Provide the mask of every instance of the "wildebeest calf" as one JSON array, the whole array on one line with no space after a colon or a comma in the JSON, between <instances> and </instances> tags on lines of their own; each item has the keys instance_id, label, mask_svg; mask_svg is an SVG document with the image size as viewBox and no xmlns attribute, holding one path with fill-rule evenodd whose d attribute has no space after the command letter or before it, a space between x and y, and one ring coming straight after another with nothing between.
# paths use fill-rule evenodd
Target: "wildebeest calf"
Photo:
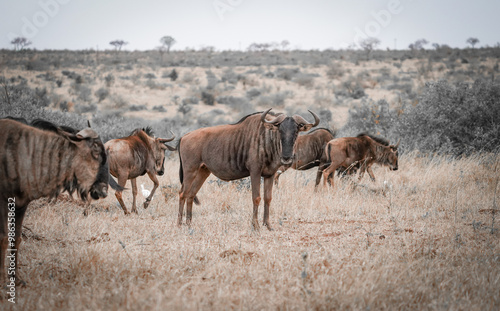
<instances>
[{"instance_id":1,"label":"wildebeest calf","mask_svg":"<svg viewBox=\"0 0 500 311\"><path fill-rule=\"evenodd\" d=\"M105 146L110 158L110 173L118 179L118 183L121 187L125 186L127 179L131 180L133 199L131 212L137 213L136 205L137 187L136 178L147 173L149 177L153 182L154 186L150 194L146 199L144 203L144 208L147 208L159 184L156 175L164 175L164 167L165 153L166 149L173 151L177 149L165 144L175 139L175 136L169 139L155 138L151 129L148 127L144 129L137 129L132 132L130 136L111 140L106 142ZM129 214L122 197L122 191L116 191L115 194L125 214Z\"/></svg>"},{"instance_id":2,"label":"wildebeest calf","mask_svg":"<svg viewBox=\"0 0 500 311\"><path fill-rule=\"evenodd\" d=\"M393 170L398 170L398 150L399 142L395 145L391 145L384 139L363 133L355 137L344 137L331 140L325 147L325 151L327 155L327 161L331 163L328 167L323 170L324 182L325 187L328 181L333 187L333 176L337 168L350 169L359 165L360 172L359 175L359 181L367 170L373 182L375 179L371 166L375 163L388 166Z\"/></svg>"},{"instance_id":3,"label":"wildebeest calf","mask_svg":"<svg viewBox=\"0 0 500 311\"><path fill-rule=\"evenodd\" d=\"M94 199L107 197L109 174L105 149L97 133L89 128L79 131L75 134L69 133L54 125L52 130L42 130L13 120L3 119L0 123L0 273L0 284L5 284L5 259L9 252L8 277L16 280L17 284L22 283L17 271L18 263L18 254L21 238L23 220L28 204L33 200L43 197L55 198L61 191L76 192L82 200L86 201L90 195Z\"/></svg>"}]
</instances>

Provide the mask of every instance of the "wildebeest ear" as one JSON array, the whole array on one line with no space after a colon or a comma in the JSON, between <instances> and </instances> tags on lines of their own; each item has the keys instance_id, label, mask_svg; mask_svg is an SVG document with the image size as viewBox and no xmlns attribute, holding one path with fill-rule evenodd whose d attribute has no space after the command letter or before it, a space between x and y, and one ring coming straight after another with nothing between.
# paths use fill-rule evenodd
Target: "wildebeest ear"
<instances>
[{"instance_id":1,"label":"wildebeest ear","mask_svg":"<svg viewBox=\"0 0 500 311\"><path fill-rule=\"evenodd\" d=\"M91 129L89 128L85 128L87 129L82 130L76 134L76 137L80 139L92 138L94 139L99 137L97 133Z\"/></svg>"},{"instance_id":2,"label":"wildebeest ear","mask_svg":"<svg viewBox=\"0 0 500 311\"><path fill-rule=\"evenodd\" d=\"M389 147L394 150L397 150L400 143L400 139L399 139L396 145L390 145Z\"/></svg>"}]
</instances>

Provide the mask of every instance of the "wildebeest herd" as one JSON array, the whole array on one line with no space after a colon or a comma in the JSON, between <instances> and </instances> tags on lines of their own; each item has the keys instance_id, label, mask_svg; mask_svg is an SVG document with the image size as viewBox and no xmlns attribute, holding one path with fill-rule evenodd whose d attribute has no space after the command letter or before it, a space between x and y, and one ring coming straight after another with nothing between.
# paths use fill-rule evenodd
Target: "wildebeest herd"
<instances>
[{"instance_id":1,"label":"wildebeest herd","mask_svg":"<svg viewBox=\"0 0 500 311\"><path fill-rule=\"evenodd\" d=\"M18 251L20 246L23 220L28 204L32 201L42 197L57 198L61 192L67 191L71 196L75 191L82 201L104 198L108 195L108 185L115 190L116 197L125 214L129 213L121 196L127 180L131 180L133 199L131 211L136 214L137 177L147 174L155 185L143 205L146 209L159 185L156 175L164 175L165 150L177 150L180 162L179 173L180 182L178 219L177 224L181 226L186 205L186 224L191 225L193 203L200 204L197 194L206 179L212 174L224 181L235 180L250 176L252 193L253 213L251 222L253 229L259 230L258 209L261 199L260 190L261 176L264 181L264 206L263 225L270 230L269 214L273 184L287 168L302 170L318 166L316 181L317 187L323 175L325 185L329 182L333 187L333 176L336 170L340 170L342 175L353 173L360 169L360 180L366 170L374 181L371 166L375 163L388 166L395 171L398 167L398 144L392 146L384 139L367 134L361 134L356 137L336 138L332 130L320 128L309 131L319 125L320 118L310 110L314 121L310 123L300 115L288 116L281 113L275 114L268 110L247 115L237 123L197 129L181 137L175 148L166 144L175 138L155 138L151 128L136 129L127 137L114 139L103 144L96 132L89 127L79 130L41 120L28 121L20 118L7 117L0 120L0 257L0 282L6 285L6 255L12 249ZM14 264L15 270L9 270L8 276L15 279L17 284L23 284L17 272L17 253ZM311 132L299 136L299 132ZM110 174L117 178L117 183Z\"/></svg>"}]
</instances>

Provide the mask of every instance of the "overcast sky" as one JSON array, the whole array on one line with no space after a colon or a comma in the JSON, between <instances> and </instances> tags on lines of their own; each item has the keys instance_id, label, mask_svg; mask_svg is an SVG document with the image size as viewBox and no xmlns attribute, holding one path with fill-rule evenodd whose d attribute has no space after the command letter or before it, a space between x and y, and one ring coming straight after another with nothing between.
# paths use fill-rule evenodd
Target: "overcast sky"
<instances>
[{"instance_id":1,"label":"overcast sky","mask_svg":"<svg viewBox=\"0 0 500 311\"><path fill-rule=\"evenodd\" d=\"M455 0L318 0L297 1L289 0L145 0L138 1L122 0L0 0L0 48L12 48L10 42L13 37L26 37L33 42L32 47L39 49L111 49L109 42L116 39L122 39L129 42L125 50L149 50L160 45L159 39L168 34L176 39L175 50L213 46L218 50L246 49L251 43L278 42L289 40L291 49L338 49L357 42L364 37L372 36L382 40L379 48L406 49L408 45L418 39L425 38L431 43L447 44L453 47L466 47L466 38L477 37L480 41L479 46L493 46L500 42L500 0L479 0L475 1Z\"/></svg>"}]
</instances>

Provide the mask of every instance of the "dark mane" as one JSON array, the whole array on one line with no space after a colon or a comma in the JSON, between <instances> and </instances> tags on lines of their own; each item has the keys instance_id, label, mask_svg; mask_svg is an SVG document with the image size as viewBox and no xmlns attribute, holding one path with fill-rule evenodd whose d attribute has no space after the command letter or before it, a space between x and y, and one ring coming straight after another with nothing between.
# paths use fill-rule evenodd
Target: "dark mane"
<instances>
[{"instance_id":1,"label":"dark mane","mask_svg":"<svg viewBox=\"0 0 500 311\"><path fill-rule=\"evenodd\" d=\"M78 130L68 126L58 126L53 123L46 120L40 119L35 119L29 124L33 127L43 130L58 133L58 129L60 129L64 131L69 133L74 134L78 133Z\"/></svg>"},{"instance_id":2,"label":"dark mane","mask_svg":"<svg viewBox=\"0 0 500 311\"><path fill-rule=\"evenodd\" d=\"M367 133L361 133L357 135L357 137L366 136L370 137L372 139L378 143L384 145L384 146L388 146L390 145L389 141L383 138L378 137Z\"/></svg>"},{"instance_id":3,"label":"dark mane","mask_svg":"<svg viewBox=\"0 0 500 311\"><path fill-rule=\"evenodd\" d=\"M148 126L144 128L137 128L132 131L129 136L135 135L139 133L141 131L145 132L147 135L153 138L154 138L154 133L151 127L149 126Z\"/></svg>"},{"instance_id":4,"label":"dark mane","mask_svg":"<svg viewBox=\"0 0 500 311\"><path fill-rule=\"evenodd\" d=\"M16 121L24 124L28 124L28 122L25 118L19 117L18 117L7 116L1 119L8 119Z\"/></svg>"},{"instance_id":5,"label":"dark mane","mask_svg":"<svg viewBox=\"0 0 500 311\"><path fill-rule=\"evenodd\" d=\"M241 123L247 119L249 117L257 114L261 114L264 112L262 111L258 112L255 112L245 116L238 121L238 122L230 124L232 125L236 125ZM269 111L267 115L276 116L280 114L282 113L274 113L273 111Z\"/></svg>"},{"instance_id":6,"label":"dark mane","mask_svg":"<svg viewBox=\"0 0 500 311\"><path fill-rule=\"evenodd\" d=\"M328 128L316 128L312 130L306 133L309 134L310 134L316 131L320 130L324 130L328 132L333 136L335 137L336 135L336 131L333 130Z\"/></svg>"}]
</instances>

